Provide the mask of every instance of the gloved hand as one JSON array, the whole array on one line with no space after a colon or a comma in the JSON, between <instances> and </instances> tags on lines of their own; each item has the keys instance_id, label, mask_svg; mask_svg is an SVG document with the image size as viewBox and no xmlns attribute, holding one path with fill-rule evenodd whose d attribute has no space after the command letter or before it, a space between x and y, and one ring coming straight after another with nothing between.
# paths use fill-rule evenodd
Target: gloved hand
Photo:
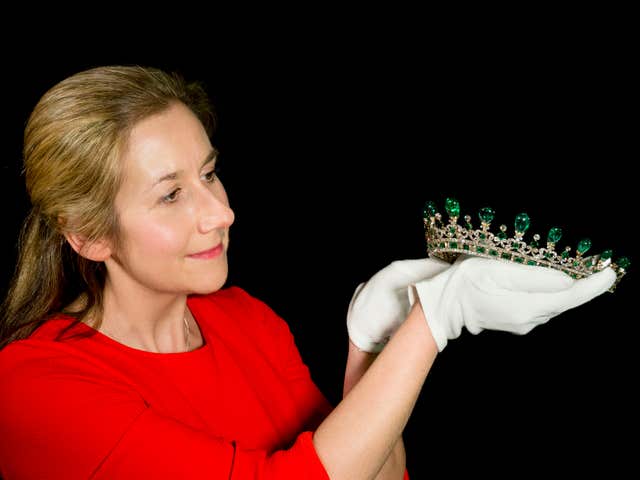
<instances>
[{"instance_id":1,"label":"gloved hand","mask_svg":"<svg viewBox=\"0 0 640 480\"><path fill-rule=\"evenodd\" d=\"M450 263L437 259L425 258L422 259L395 261L373 275L366 283L362 283L356 288L349 305L347 316L347 327L350 340L362 351L376 353L380 352L393 334L405 320L408 314L410 305L407 290L409 284L432 277L450 267Z\"/></svg>"},{"instance_id":2,"label":"gloved hand","mask_svg":"<svg viewBox=\"0 0 640 480\"><path fill-rule=\"evenodd\" d=\"M520 334L527 333L536 326L565 311L585 303L609 289L616 279L616 274L610 267L582 279L576 280L558 270L537 266L530 266L497 260L461 255L452 266L436 276L418 281L408 287L411 306L419 298L429 327L440 351L444 349L448 340L458 338L464 325L471 333L476 334L484 329L499 330Z\"/></svg>"}]
</instances>

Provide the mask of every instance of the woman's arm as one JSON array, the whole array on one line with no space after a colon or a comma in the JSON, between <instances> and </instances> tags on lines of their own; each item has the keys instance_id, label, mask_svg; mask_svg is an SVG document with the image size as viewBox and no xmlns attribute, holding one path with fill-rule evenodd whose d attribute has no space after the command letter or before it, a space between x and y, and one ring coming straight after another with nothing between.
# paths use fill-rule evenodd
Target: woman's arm
<instances>
[{"instance_id":1,"label":"woman's arm","mask_svg":"<svg viewBox=\"0 0 640 480\"><path fill-rule=\"evenodd\" d=\"M344 382L343 399L348 393L355 386L378 356L378 353L372 353L359 350L350 339ZM375 480L386 480L403 479L406 468L406 454L402 437L401 435L396 441L394 448L381 469Z\"/></svg>"},{"instance_id":2,"label":"woman's arm","mask_svg":"<svg viewBox=\"0 0 640 480\"><path fill-rule=\"evenodd\" d=\"M353 386L353 376L348 372L349 378L345 378L345 388L348 382L352 384L351 388L340 403L319 426L312 439L317 453L332 480L358 478L374 480L378 475L402 434L429 371L437 354L436 344L425 320L420 303L416 301L406 320L395 333L389 342L357 383Z\"/></svg>"}]
</instances>

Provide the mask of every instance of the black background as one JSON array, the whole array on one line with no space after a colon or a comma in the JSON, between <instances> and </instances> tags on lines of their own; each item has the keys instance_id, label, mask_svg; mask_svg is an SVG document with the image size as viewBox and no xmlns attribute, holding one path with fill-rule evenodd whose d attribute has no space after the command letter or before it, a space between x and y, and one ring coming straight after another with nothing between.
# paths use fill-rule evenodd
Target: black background
<instances>
[{"instance_id":1,"label":"black background","mask_svg":"<svg viewBox=\"0 0 640 480\"><path fill-rule=\"evenodd\" d=\"M230 281L265 301L287 321L316 383L334 405L340 401L347 348L346 310L355 286L395 259L425 257L421 212L426 199L442 204L447 195L460 199L463 215L490 204L497 212L496 222L511 225L514 215L525 210L532 219L531 233L545 235L551 225L564 227L563 246L590 236L596 252L608 248L634 259L630 230L637 225L637 147L638 77L633 65L638 62L625 26L590 24L579 31L532 26L521 36L516 22L510 32L498 34L491 28L424 35L421 28L374 29L364 34L345 28L339 38L331 25L306 32L303 26L285 34L275 29L250 38L241 30L223 36L217 29L206 45L167 49L154 36L121 49L89 49L91 53L77 53L78 39L47 45L37 58L27 53L6 60L3 87L5 94L1 200L5 210L1 287L4 294L15 261L17 232L29 205L20 173L22 130L29 113L45 90L72 73L102 64L140 64L181 71L188 79L204 81L217 112L219 125L213 140L221 152L221 175L237 217L231 231ZM637 429L636 311L632 306L634 266L616 291L566 313L522 337L492 331L453 340L435 362L404 433L411 478L425 478L434 468L519 477L524 472L626 471L631 465Z\"/></svg>"}]
</instances>

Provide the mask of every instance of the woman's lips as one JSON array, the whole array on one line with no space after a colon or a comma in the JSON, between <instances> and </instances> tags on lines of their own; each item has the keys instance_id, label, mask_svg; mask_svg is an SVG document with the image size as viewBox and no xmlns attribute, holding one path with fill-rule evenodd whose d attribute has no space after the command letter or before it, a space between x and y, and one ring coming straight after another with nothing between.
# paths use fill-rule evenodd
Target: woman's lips
<instances>
[{"instance_id":1,"label":"woman's lips","mask_svg":"<svg viewBox=\"0 0 640 480\"><path fill-rule=\"evenodd\" d=\"M198 259L207 259L214 258L218 256L222 253L223 249L223 244L221 243L215 247L211 249L205 251L190 255L187 257Z\"/></svg>"}]
</instances>

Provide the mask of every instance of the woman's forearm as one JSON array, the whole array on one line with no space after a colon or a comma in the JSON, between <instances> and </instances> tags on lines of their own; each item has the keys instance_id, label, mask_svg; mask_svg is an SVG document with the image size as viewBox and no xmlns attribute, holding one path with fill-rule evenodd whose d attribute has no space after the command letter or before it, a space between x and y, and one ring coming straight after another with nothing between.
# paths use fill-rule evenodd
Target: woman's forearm
<instances>
[{"instance_id":1,"label":"woman's forearm","mask_svg":"<svg viewBox=\"0 0 640 480\"><path fill-rule=\"evenodd\" d=\"M372 353L361 351L349 340L349 346L347 362L345 372L343 395L343 399L352 388L362 377L377 357L378 353ZM397 440L390 455L387 458L375 480L400 480L404 477L404 473L406 469L406 453L401 435Z\"/></svg>"},{"instance_id":2,"label":"woman's forearm","mask_svg":"<svg viewBox=\"0 0 640 480\"><path fill-rule=\"evenodd\" d=\"M437 353L437 347L425 320L419 302L415 302L406 320L356 384L353 375L345 379L345 388L350 381L350 389L343 399L319 426L313 438L317 453L332 480L359 478L364 479L375 479L399 440Z\"/></svg>"}]
</instances>

